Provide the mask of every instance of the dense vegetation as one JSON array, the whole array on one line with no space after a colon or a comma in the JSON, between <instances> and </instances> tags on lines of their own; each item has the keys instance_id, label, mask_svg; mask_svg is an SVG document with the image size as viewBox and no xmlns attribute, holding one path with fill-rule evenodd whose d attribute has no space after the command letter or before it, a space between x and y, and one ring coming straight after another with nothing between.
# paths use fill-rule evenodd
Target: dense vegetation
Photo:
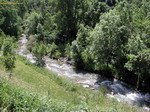
<instances>
[{"instance_id":1,"label":"dense vegetation","mask_svg":"<svg viewBox=\"0 0 150 112\"><path fill-rule=\"evenodd\" d=\"M150 0L140 0L142 1L133 0L67 0L12 0L22 3L17 5L7 5L1 4L0 7L0 46L2 46L4 38L9 37L3 35L15 36L11 38L17 40L20 34L25 33L29 38L28 48L37 58L37 64L40 66L44 66L43 57L44 55L48 55L49 57L54 58L66 57L69 59L73 59L74 63L77 68L84 69L104 75L117 78L125 81L137 87L137 89L143 89L143 91L150 91L149 81L150 77L150 11ZM9 60L12 59L10 62L13 66L13 58L8 55L4 57ZM6 2L10 0L2 0Z\"/></svg>"}]
</instances>

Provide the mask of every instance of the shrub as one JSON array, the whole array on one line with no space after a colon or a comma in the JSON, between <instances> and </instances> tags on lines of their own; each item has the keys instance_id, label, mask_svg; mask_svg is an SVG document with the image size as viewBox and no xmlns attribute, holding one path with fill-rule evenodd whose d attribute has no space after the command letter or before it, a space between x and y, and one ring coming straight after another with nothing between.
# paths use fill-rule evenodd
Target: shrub
<instances>
[{"instance_id":1,"label":"shrub","mask_svg":"<svg viewBox=\"0 0 150 112\"><path fill-rule=\"evenodd\" d=\"M20 111L24 112L28 111L29 112L33 111L42 112L48 111L49 112L60 112L64 111L68 109L67 103L65 102L60 102L56 100L49 98L44 98L40 99L39 96L36 95L28 92L24 92L23 90L15 88L6 82L0 80L0 107L1 111L11 111L16 112Z\"/></svg>"},{"instance_id":2,"label":"shrub","mask_svg":"<svg viewBox=\"0 0 150 112\"><path fill-rule=\"evenodd\" d=\"M54 54L57 49L58 51L58 47L53 41L53 43L48 45L48 55L49 57L53 57L53 53Z\"/></svg>"},{"instance_id":3,"label":"shrub","mask_svg":"<svg viewBox=\"0 0 150 112\"><path fill-rule=\"evenodd\" d=\"M15 54L13 40L11 38L8 38L4 39L4 42L2 46L3 55L2 59L4 60L2 61L4 66L7 72L8 70L10 73L10 77L12 72L12 71L15 66Z\"/></svg>"},{"instance_id":4,"label":"shrub","mask_svg":"<svg viewBox=\"0 0 150 112\"><path fill-rule=\"evenodd\" d=\"M48 56L51 58L57 59L61 57L59 56L62 56L62 54L58 46L53 42L53 43L48 45Z\"/></svg>"},{"instance_id":5,"label":"shrub","mask_svg":"<svg viewBox=\"0 0 150 112\"><path fill-rule=\"evenodd\" d=\"M35 35L30 35L28 39L27 46L27 48L31 53L34 45L35 47L36 41L36 39Z\"/></svg>"},{"instance_id":6,"label":"shrub","mask_svg":"<svg viewBox=\"0 0 150 112\"><path fill-rule=\"evenodd\" d=\"M42 44L36 44L33 49L34 56L36 57L36 61L37 65L43 67L45 64L45 62L43 58L47 53L47 49L46 45Z\"/></svg>"}]
</instances>

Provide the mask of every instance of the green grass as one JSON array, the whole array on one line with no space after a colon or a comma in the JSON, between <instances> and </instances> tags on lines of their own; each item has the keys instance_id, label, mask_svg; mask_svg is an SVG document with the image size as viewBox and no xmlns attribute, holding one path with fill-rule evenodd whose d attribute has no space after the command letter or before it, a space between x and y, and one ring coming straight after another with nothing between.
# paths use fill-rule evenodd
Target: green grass
<instances>
[{"instance_id":1,"label":"green grass","mask_svg":"<svg viewBox=\"0 0 150 112\"><path fill-rule=\"evenodd\" d=\"M0 86L0 98L2 98L5 103L6 104L1 107L4 108L9 107L11 100L12 96L13 98L18 103L13 103L17 106L16 107L20 108L19 103L23 102L22 106L21 107L22 109L27 107L28 111L33 109L38 110L45 108L49 109L50 108L55 109L53 110L49 110L48 112L50 111L55 112L60 112L64 111L64 112L72 110L85 110L89 112L137 112L141 112L141 109L122 103L119 103L114 100L108 99L103 95L99 92L86 89L64 78L58 76L52 72L50 72L46 69L37 67L37 66L30 64L25 58L18 56L17 55L16 67L13 72L13 76L9 79L7 78L7 74L4 70L4 69L1 64L0 67L0 78L6 81L5 83L2 81L1 85L8 85L6 86ZM27 105L24 101L24 99L28 99L31 104L30 105L33 103L33 108L32 106L25 106ZM34 94L34 99L35 99L37 103L35 105L33 102L34 101L30 95L28 96L29 93ZM22 102L17 95L22 96ZM6 89L6 92L1 90ZM47 105L44 108L43 105ZM30 100L31 97L31 102Z\"/></svg>"}]
</instances>

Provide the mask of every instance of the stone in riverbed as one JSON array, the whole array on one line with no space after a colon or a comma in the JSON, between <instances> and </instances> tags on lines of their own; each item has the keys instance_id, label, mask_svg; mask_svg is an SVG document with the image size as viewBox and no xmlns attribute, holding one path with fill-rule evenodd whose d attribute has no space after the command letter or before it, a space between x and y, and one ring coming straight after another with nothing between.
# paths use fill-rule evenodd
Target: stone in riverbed
<instances>
[{"instance_id":1,"label":"stone in riverbed","mask_svg":"<svg viewBox=\"0 0 150 112\"><path fill-rule=\"evenodd\" d=\"M89 88L91 86L87 85L83 85L84 88Z\"/></svg>"}]
</instances>

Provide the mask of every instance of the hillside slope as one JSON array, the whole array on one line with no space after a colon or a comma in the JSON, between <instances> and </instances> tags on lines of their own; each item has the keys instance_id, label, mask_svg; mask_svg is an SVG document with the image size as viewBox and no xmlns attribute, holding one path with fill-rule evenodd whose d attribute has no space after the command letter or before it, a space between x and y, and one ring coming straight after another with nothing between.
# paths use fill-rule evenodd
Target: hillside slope
<instances>
[{"instance_id":1,"label":"hillside slope","mask_svg":"<svg viewBox=\"0 0 150 112\"><path fill-rule=\"evenodd\" d=\"M24 110L24 111L28 111L36 108L38 111L42 111L40 109L44 107L41 105L48 105L45 108L49 111L59 112L62 111L69 111L74 110L72 111L78 110L79 111L83 110L91 112L104 111L109 112L107 111L114 112L140 112L145 111L136 107L132 107L129 105L121 103L119 103L113 100L107 99L101 92L88 90L67 80L63 78L58 77L55 73L51 73L45 69L32 65L27 61L24 58L17 56L16 67L14 70L13 76L9 79L7 76L7 74L4 70L4 69L0 64L0 74L1 80L0 89L1 103L0 108L3 110L9 110L10 104L12 105L12 100L10 99L13 99L15 111L19 111L20 107L21 108L25 109L27 104L29 104L24 102L25 99L28 99L28 102L31 103L29 107L28 105L28 110ZM39 103L33 103L32 95L30 96L31 93L35 95L36 102L41 102ZM53 106L54 110L49 110L47 109L52 109ZM50 103L48 99L52 99L51 101ZM105 90L103 90L104 94Z\"/></svg>"}]
</instances>

